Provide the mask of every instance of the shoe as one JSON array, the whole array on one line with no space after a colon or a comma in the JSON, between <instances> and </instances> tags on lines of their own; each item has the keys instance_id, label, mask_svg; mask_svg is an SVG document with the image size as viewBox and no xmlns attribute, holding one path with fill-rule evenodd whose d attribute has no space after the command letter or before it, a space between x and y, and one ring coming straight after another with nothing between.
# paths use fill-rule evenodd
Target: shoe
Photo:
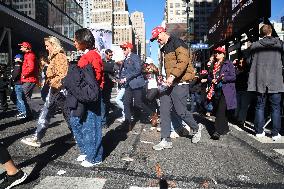
<instances>
[{"instance_id":1,"label":"shoe","mask_svg":"<svg viewBox=\"0 0 284 189\"><path fill-rule=\"evenodd\" d=\"M191 129L188 125L185 125L184 127L190 134Z\"/></svg>"},{"instance_id":2,"label":"shoe","mask_svg":"<svg viewBox=\"0 0 284 189\"><path fill-rule=\"evenodd\" d=\"M170 135L170 138L174 139L180 137L178 133L174 131L172 131Z\"/></svg>"},{"instance_id":3,"label":"shoe","mask_svg":"<svg viewBox=\"0 0 284 189\"><path fill-rule=\"evenodd\" d=\"M6 175L5 179L4 180L0 185L0 188L3 189L9 189L17 185L18 185L26 180L27 176L28 175L21 170L20 170L14 175Z\"/></svg>"},{"instance_id":4,"label":"shoe","mask_svg":"<svg viewBox=\"0 0 284 189\"><path fill-rule=\"evenodd\" d=\"M155 113L152 114L154 115L152 115L150 120L151 122L152 127L157 127L158 123L158 115L155 111Z\"/></svg>"},{"instance_id":5,"label":"shoe","mask_svg":"<svg viewBox=\"0 0 284 189\"><path fill-rule=\"evenodd\" d=\"M28 116L24 113L20 113L15 116L19 119L24 119Z\"/></svg>"},{"instance_id":6,"label":"shoe","mask_svg":"<svg viewBox=\"0 0 284 189\"><path fill-rule=\"evenodd\" d=\"M26 138L22 139L21 142L27 145L35 147L41 147L42 144L40 140L36 139L38 138L34 136L35 137Z\"/></svg>"},{"instance_id":7,"label":"shoe","mask_svg":"<svg viewBox=\"0 0 284 189\"><path fill-rule=\"evenodd\" d=\"M92 163L86 160L84 160L81 164L82 166L87 168L90 167L97 166L95 165L99 165L103 162L100 162Z\"/></svg>"},{"instance_id":8,"label":"shoe","mask_svg":"<svg viewBox=\"0 0 284 189\"><path fill-rule=\"evenodd\" d=\"M85 161L85 159L87 155L79 155L76 159L76 161L81 162Z\"/></svg>"},{"instance_id":9,"label":"shoe","mask_svg":"<svg viewBox=\"0 0 284 189\"><path fill-rule=\"evenodd\" d=\"M159 151L165 149L171 149L172 147L172 142L169 142L165 140L167 139L162 139L161 142L156 145L153 146L153 149L157 151Z\"/></svg>"},{"instance_id":10,"label":"shoe","mask_svg":"<svg viewBox=\"0 0 284 189\"><path fill-rule=\"evenodd\" d=\"M197 132L193 135L192 139L192 143L198 143L200 141L201 137L201 132L204 127L202 124L198 124L199 127Z\"/></svg>"},{"instance_id":11,"label":"shoe","mask_svg":"<svg viewBox=\"0 0 284 189\"><path fill-rule=\"evenodd\" d=\"M211 135L211 139L215 140L219 140L220 138L220 134L218 132L214 132L212 136Z\"/></svg>"},{"instance_id":12,"label":"shoe","mask_svg":"<svg viewBox=\"0 0 284 189\"><path fill-rule=\"evenodd\" d=\"M279 133L275 136L272 136L272 140L275 141L279 140L280 138L281 140L281 135Z\"/></svg>"},{"instance_id":13,"label":"shoe","mask_svg":"<svg viewBox=\"0 0 284 189\"><path fill-rule=\"evenodd\" d=\"M121 123L123 123L125 121L125 117L120 117L122 118L118 118L117 121Z\"/></svg>"},{"instance_id":14,"label":"shoe","mask_svg":"<svg viewBox=\"0 0 284 189\"><path fill-rule=\"evenodd\" d=\"M259 138L265 137L265 132L263 131L262 133L256 134L256 137Z\"/></svg>"}]
</instances>

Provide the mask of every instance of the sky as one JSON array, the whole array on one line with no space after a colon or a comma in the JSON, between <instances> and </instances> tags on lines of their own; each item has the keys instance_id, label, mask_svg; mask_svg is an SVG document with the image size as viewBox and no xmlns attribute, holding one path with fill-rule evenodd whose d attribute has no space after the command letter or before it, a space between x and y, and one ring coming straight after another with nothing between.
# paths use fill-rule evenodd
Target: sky
<instances>
[{"instance_id":1,"label":"sky","mask_svg":"<svg viewBox=\"0 0 284 189\"><path fill-rule=\"evenodd\" d=\"M165 0L127 0L130 14L131 13L135 11L139 11L144 13L144 17L146 24L146 40L149 40L151 37L151 30L155 27L159 25L161 25L161 23L163 19L165 3ZM284 0L271 0L271 16L270 20L280 21L280 17L284 15ZM158 52L158 46L156 41L155 41L151 43L152 54L151 52L151 56L152 58L157 64L158 58L157 60Z\"/></svg>"},{"instance_id":2,"label":"sky","mask_svg":"<svg viewBox=\"0 0 284 189\"><path fill-rule=\"evenodd\" d=\"M164 10L165 4L165 0L127 0L129 11L131 13L135 11L139 11L144 13L144 17L146 25L146 40L149 40L151 37L151 32L153 28L159 25L160 25L163 20ZM155 63L158 64L158 58L157 60L158 54L158 45L156 41L152 42L151 43L151 56Z\"/></svg>"}]
</instances>

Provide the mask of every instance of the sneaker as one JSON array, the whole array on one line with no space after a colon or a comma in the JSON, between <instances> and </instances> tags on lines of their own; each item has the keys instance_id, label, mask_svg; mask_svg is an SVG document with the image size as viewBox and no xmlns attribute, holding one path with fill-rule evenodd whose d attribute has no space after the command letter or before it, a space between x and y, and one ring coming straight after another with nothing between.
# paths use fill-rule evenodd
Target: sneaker
<instances>
[{"instance_id":1,"label":"sneaker","mask_svg":"<svg viewBox=\"0 0 284 189\"><path fill-rule=\"evenodd\" d=\"M120 117L122 118L118 118L117 121L121 123L123 123L125 121L125 117Z\"/></svg>"},{"instance_id":2,"label":"sneaker","mask_svg":"<svg viewBox=\"0 0 284 189\"><path fill-rule=\"evenodd\" d=\"M85 159L87 155L79 155L76 159L76 161L81 162L85 161Z\"/></svg>"},{"instance_id":3,"label":"sneaker","mask_svg":"<svg viewBox=\"0 0 284 189\"><path fill-rule=\"evenodd\" d=\"M265 137L265 132L263 130L263 133L256 134L256 137L259 138Z\"/></svg>"},{"instance_id":4,"label":"sneaker","mask_svg":"<svg viewBox=\"0 0 284 189\"><path fill-rule=\"evenodd\" d=\"M35 147L41 147L41 143L42 144L40 140L36 139L38 138L34 136L35 137L26 138L22 139L21 142L27 145Z\"/></svg>"},{"instance_id":5,"label":"sneaker","mask_svg":"<svg viewBox=\"0 0 284 189\"><path fill-rule=\"evenodd\" d=\"M98 165L99 165L103 162L100 162L92 163L86 160L85 160L83 161L82 161L81 165L84 167L89 168L87 167L92 167Z\"/></svg>"},{"instance_id":6,"label":"sneaker","mask_svg":"<svg viewBox=\"0 0 284 189\"><path fill-rule=\"evenodd\" d=\"M24 119L28 116L24 113L20 113L15 116L19 119Z\"/></svg>"},{"instance_id":7,"label":"sneaker","mask_svg":"<svg viewBox=\"0 0 284 189\"><path fill-rule=\"evenodd\" d=\"M168 149L172 148L172 142L169 142L164 139L162 139L161 142L156 145L153 146L153 149L157 151L163 150L164 149Z\"/></svg>"},{"instance_id":8,"label":"sneaker","mask_svg":"<svg viewBox=\"0 0 284 189\"><path fill-rule=\"evenodd\" d=\"M200 141L201 137L201 132L204 127L202 124L198 124L199 127L197 132L193 135L192 139L192 143L198 143Z\"/></svg>"},{"instance_id":9,"label":"sneaker","mask_svg":"<svg viewBox=\"0 0 284 189\"><path fill-rule=\"evenodd\" d=\"M169 137L174 139L180 137L178 133L174 131L172 131L170 135L171 136Z\"/></svg>"},{"instance_id":10,"label":"sneaker","mask_svg":"<svg viewBox=\"0 0 284 189\"><path fill-rule=\"evenodd\" d=\"M272 140L274 141L278 141L277 140L281 139L281 136L278 132L278 135L274 136L272 136Z\"/></svg>"},{"instance_id":11,"label":"sneaker","mask_svg":"<svg viewBox=\"0 0 284 189\"><path fill-rule=\"evenodd\" d=\"M20 170L14 175L10 175L12 176L6 175L6 176L4 180L0 185L0 188L3 189L1 188L5 189L9 189L17 185L18 185L26 180L27 176L28 175L21 170Z\"/></svg>"}]
</instances>

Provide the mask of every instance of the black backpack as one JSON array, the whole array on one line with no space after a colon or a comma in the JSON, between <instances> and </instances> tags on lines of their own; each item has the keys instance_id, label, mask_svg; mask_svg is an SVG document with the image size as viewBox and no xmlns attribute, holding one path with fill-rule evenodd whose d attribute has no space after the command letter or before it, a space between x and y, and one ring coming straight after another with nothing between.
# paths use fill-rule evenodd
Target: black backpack
<instances>
[{"instance_id":1,"label":"black backpack","mask_svg":"<svg viewBox=\"0 0 284 189\"><path fill-rule=\"evenodd\" d=\"M97 101L98 100L99 92L99 88L92 65L90 64L89 64L83 68L78 67L76 63L71 63L69 67L67 75L64 79L63 81L63 85L68 92L69 93L75 97L78 101L84 104Z\"/></svg>"}]
</instances>

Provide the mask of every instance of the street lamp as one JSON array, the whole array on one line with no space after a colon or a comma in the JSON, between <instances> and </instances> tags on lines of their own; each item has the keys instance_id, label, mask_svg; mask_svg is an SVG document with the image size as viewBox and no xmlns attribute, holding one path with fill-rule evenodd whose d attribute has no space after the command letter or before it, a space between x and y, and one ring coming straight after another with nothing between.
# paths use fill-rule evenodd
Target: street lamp
<instances>
[{"instance_id":1,"label":"street lamp","mask_svg":"<svg viewBox=\"0 0 284 189\"><path fill-rule=\"evenodd\" d=\"M187 29L186 27L187 35L187 45L189 49L190 46L190 42L189 44L190 36L190 30L189 15L190 9L189 4L190 0L182 0L186 2L186 7L187 21Z\"/></svg>"}]
</instances>

